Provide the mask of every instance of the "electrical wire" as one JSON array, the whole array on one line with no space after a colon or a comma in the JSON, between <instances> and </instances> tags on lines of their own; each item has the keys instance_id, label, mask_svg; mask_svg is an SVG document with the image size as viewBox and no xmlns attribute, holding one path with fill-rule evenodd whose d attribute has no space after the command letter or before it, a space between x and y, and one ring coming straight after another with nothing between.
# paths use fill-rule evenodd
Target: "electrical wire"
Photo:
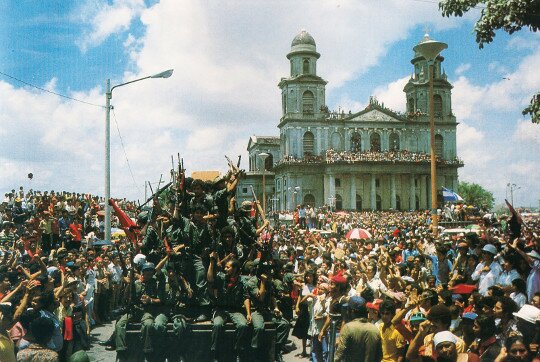
<instances>
[{"instance_id":1,"label":"electrical wire","mask_svg":"<svg viewBox=\"0 0 540 362\"><path fill-rule=\"evenodd\" d=\"M127 154L124 144L123 139L121 135L119 127L113 107L111 107L114 121L116 125L116 127L121 144L125 157L126 161L130 174L135 186L136 186L138 191L141 192L140 186L137 183L135 179Z\"/></svg>"},{"instance_id":2,"label":"electrical wire","mask_svg":"<svg viewBox=\"0 0 540 362\"><path fill-rule=\"evenodd\" d=\"M78 99L58 93L48 90L33 84L20 79L0 71L0 74L14 80L34 88L60 97L79 102L85 104L97 107L104 108L106 107L104 106L95 104Z\"/></svg>"}]
</instances>

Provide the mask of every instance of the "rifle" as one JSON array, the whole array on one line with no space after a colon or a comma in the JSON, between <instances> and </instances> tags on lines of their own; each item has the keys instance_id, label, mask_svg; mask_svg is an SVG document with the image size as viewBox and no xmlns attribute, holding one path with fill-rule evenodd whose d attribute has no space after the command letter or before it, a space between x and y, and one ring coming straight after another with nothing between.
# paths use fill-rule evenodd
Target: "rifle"
<instances>
[{"instance_id":1,"label":"rifle","mask_svg":"<svg viewBox=\"0 0 540 362\"><path fill-rule=\"evenodd\" d=\"M141 208L155 198L153 197L159 197L163 191L164 192L172 183L173 182L170 182L165 185L157 190L155 194L154 192L143 204L138 207Z\"/></svg>"},{"instance_id":2,"label":"rifle","mask_svg":"<svg viewBox=\"0 0 540 362\"><path fill-rule=\"evenodd\" d=\"M236 165L234 164L230 158L226 155L225 156L225 157L228 163L229 167L233 173L238 174L242 173L244 171L240 169L239 166L241 160L241 156L239 156L238 164Z\"/></svg>"},{"instance_id":3,"label":"rifle","mask_svg":"<svg viewBox=\"0 0 540 362\"><path fill-rule=\"evenodd\" d=\"M266 217L265 213L257 199L254 189L252 185L250 185L251 190L253 197L254 200L257 206L257 208L263 222L266 222Z\"/></svg>"}]
</instances>

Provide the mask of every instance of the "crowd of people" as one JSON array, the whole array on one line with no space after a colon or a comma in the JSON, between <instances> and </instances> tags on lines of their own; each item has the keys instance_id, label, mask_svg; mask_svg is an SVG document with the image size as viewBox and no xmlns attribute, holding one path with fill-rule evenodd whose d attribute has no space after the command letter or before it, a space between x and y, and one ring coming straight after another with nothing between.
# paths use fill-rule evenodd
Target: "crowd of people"
<instances>
[{"instance_id":1,"label":"crowd of people","mask_svg":"<svg viewBox=\"0 0 540 362\"><path fill-rule=\"evenodd\" d=\"M380 151L338 151L331 149L326 151L325 159L327 163L332 163L343 162L347 163L366 162L416 162L414 163L430 162L430 154L421 152L413 152L406 150ZM437 156L437 162L440 164L460 164L464 162L457 158L450 160L441 159L441 157Z\"/></svg>"},{"instance_id":2,"label":"crowd of people","mask_svg":"<svg viewBox=\"0 0 540 362\"><path fill-rule=\"evenodd\" d=\"M399 162L430 163L430 154L422 152L413 152L405 150L383 151L339 151L332 149L328 149L324 156L310 155L305 155L302 159L291 155L285 155L280 162L285 164L298 163L346 163L369 162L390 162L394 163ZM463 163L462 159L456 158L447 160L437 156L437 162L440 164L454 165Z\"/></svg>"},{"instance_id":3,"label":"crowd of people","mask_svg":"<svg viewBox=\"0 0 540 362\"><path fill-rule=\"evenodd\" d=\"M455 234L433 233L428 212L336 212L301 205L293 224L270 224L258 211L258 202L235 203L236 185L242 172L234 168L224 177L211 183L186 178L178 171L170 187L155 195L151 206L139 207L123 199L110 202L119 206L113 223L126 232L116 243L99 242L103 237L103 199L85 194L13 191L5 196L0 213L0 361L49 361L88 360L91 330L96 324L114 321L114 333L101 343L116 351L119 361L130 361L130 349L139 348L147 361L188 360L190 325L212 323L212 336L208 351L213 360L227 359L230 350L239 361L268 360L268 339L264 338L266 321L275 325L275 361L282 361L291 351L290 335L300 340L298 357L314 361L532 361L538 357L540 337L536 322L540 319L540 224L538 218L523 218L513 209L510 219L483 218L477 233ZM130 324L140 326L140 345L131 346L125 332ZM235 331L233 347L225 346L225 324L233 323ZM367 236L355 240L346 235L354 228L364 229ZM171 323L173 334L166 333Z\"/></svg>"}]
</instances>

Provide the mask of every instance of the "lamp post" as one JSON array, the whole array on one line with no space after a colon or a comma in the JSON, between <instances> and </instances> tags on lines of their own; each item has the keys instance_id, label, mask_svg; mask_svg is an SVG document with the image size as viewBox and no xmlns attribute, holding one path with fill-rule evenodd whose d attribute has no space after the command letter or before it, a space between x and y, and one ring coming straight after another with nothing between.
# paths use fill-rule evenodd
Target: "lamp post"
<instances>
[{"instance_id":1,"label":"lamp post","mask_svg":"<svg viewBox=\"0 0 540 362\"><path fill-rule=\"evenodd\" d=\"M263 210L266 214L266 191L265 178L266 166L265 161L269 155L268 153L263 153L265 152L259 154L260 159L261 157L263 168L262 180L263 182Z\"/></svg>"},{"instance_id":2,"label":"lamp post","mask_svg":"<svg viewBox=\"0 0 540 362\"><path fill-rule=\"evenodd\" d=\"M439 55L441 51L447 48L447 44L429 39L429 34L426 34L421 42L412 49L425 58L428 64L429 72L429 107L430 131L431 179L431 193L432 197L431 207L433 235L436 237L438 232L437 197L436 163L435 136L434 105L433 83L435 58Z\"/></svg>"},{"instance_id":3,"label":"lamp post","mask_svg":"<svg viewBox=\"0 0 540 362\"><path fill-rule=\"evenodd\" d=\"M167 78L171 76L173 72L173 68L168 70L154 75L141 78L120 84L116 85L111 88L110 83L110 79L106 79L106 99L105 142L105 201L104 205L105 217L105 231L104 239L110 241L111 239L111 209L109 205L110 193L110 112L111 108L110 101L112 98L112 91L116 88L129 84L151 78Z\"/></svg>"},{"instance_id":4,"label":"lamp post","mask_svg":"<svg viewBox=\"0 0 540 362\"><path fill-rule=\"evenodd\" d=\"M522 188L513 183L508 183L507 186L510 190L511 205L513 206L514 205L513 198L513 192L516 190Z\"/></svg>"}]
</instances>

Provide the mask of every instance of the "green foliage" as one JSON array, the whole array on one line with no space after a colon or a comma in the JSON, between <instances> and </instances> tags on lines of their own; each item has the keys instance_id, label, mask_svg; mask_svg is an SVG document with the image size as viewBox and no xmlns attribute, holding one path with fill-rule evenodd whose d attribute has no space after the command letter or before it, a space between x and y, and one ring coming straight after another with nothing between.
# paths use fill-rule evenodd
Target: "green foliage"
<instances>
[{"instance_id":1,"label":"green foliage","mask_svg":"<svg viewBox=\"0 0 540 362\"><path fill-rule=\"evenodd\" d=\"M494 197L492 192L488 191L481 186L475 183L460 182L458 186L458 194L464 199L466 203L478 206L483 208L487 210L492 210L494 203Z\"/></svg>"},{"instance_id":2,"label":"green foliage","mask_svg":"<svg viewBox=\"0 0 540 362\"><path fill-rule=\"evenodd\" d=\"M485 43L491 43L495 35L495 31L501 29L511 34L522 29L523 27L527 27L532 31L538 31L540 28L540 0L488 0L484 1L472 0L444 0L439 2L439 8L444 16L448 17L453 16L461 16L472 8L479 6L482 7L480 18L475 24L476 40L481 49Z\"/></svg>"},{"instance_id":3,"label":"green foliage","mask_svg":"<svg viewBox=\"0 0 540 362\"><path fill-rule=\"evenodd\" d=\"M529 106L522 111L522 114L525 115L530 114L533 123L540 123L540 93L536 93L538 94L534 95L530 102Z\"/></svg>"},{"instance_id":4,"label":"green foliage","mask_svg":"<svg viewBox=\"0 0 540 362\"><path fill-rule=\"evenodd\" d=\"M495 31L501 29L510 34L520 30L524 27L528 27L530 31L537 32L540 28L540 0L486 0L482 1L474 0L443 0L439 2L439 8L445 17L456 16L460 17L473 8L481 8L481 14L475 25L474 30L476 34L476 41L481 49L486 44L492 42L495 35ZM536 94L532 98L529 106L522 111L523 115L529 114L533 123L540 123L540 95Z\"/></svg>"}]
</instances>

